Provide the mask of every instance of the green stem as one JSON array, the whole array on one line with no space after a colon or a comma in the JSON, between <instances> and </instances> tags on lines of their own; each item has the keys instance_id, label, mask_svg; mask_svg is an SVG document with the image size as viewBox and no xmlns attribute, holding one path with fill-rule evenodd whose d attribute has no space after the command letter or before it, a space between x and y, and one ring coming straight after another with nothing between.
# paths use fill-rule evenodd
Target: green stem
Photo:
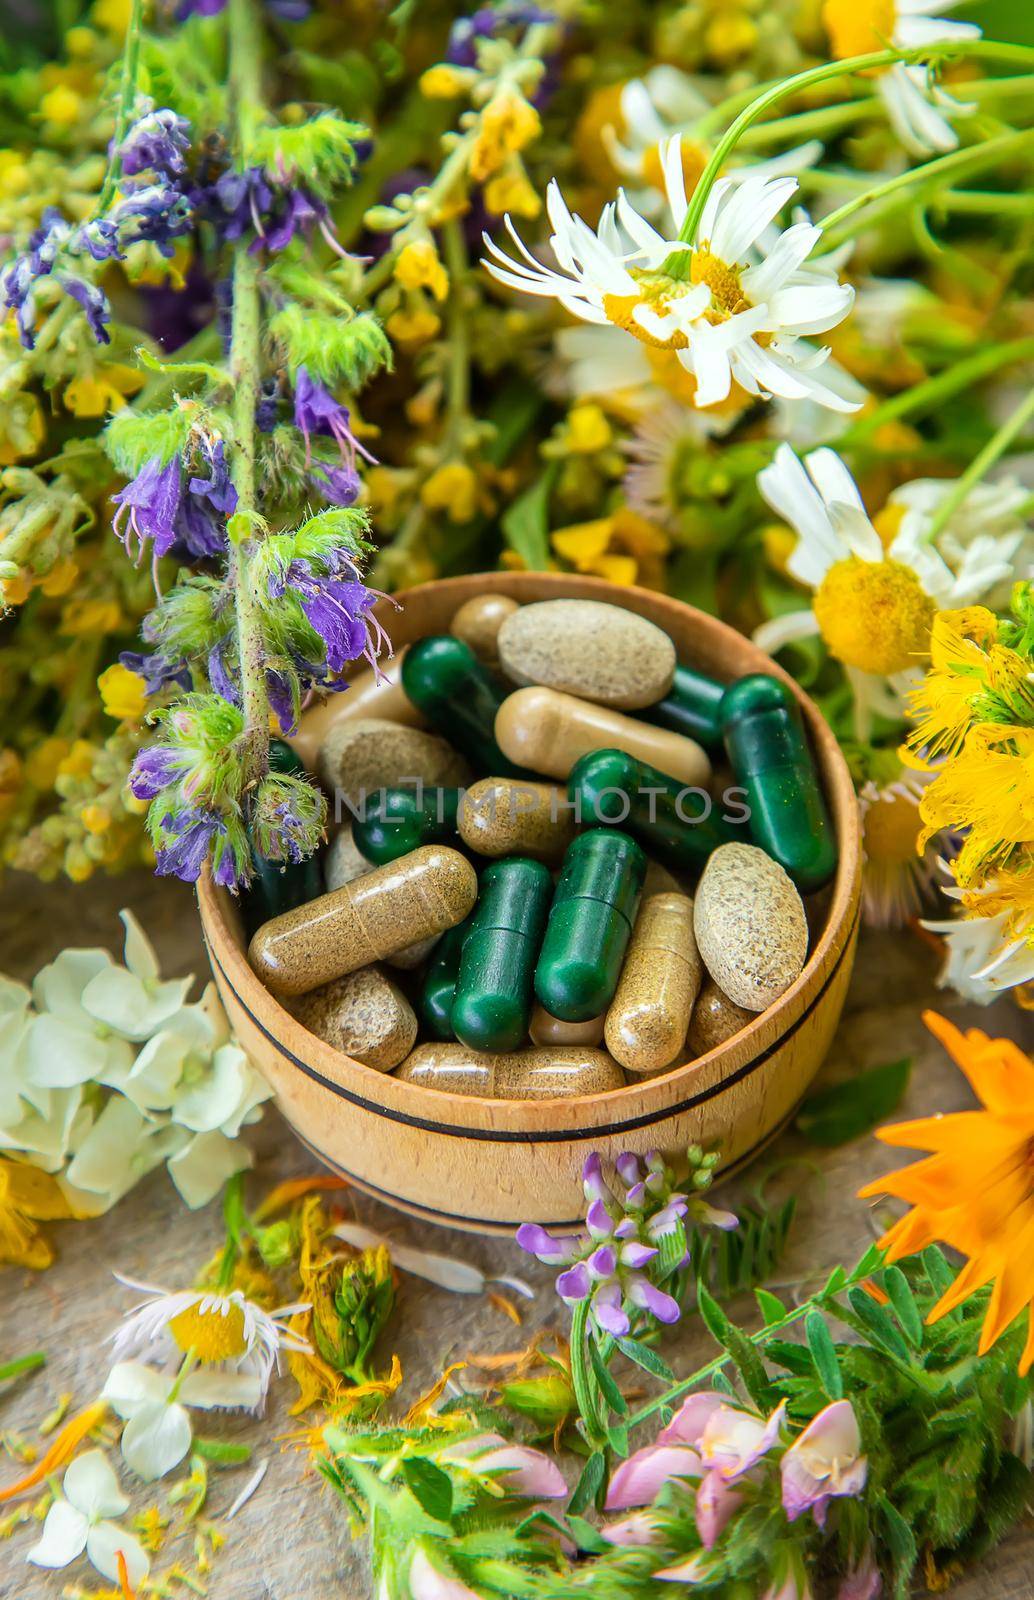
<instances>
[{"instance_id":1,"label":"green stem","mask_svg":"<svg viewBox=\"0 0 1034 1600\"><path fill-rule=\"evenodd\" d=\"M927 543L933 542L969 493L995 464L1034 416L1034 386L1010 416L995 432L956 481L934 512L925 531L924 538Z\"/></svg>"},{"instance_id":2,"label":"green stem","mask_svg":"<svg viewBox=\"0 0 1034 1600\"><path fill-rule=\"evenodd\" d=\"M456 218L444 225L443 232L444 256L450 280L448 335L449 360L447 382L447 443L450 454L456 452L461 446L460 434L470 409L470 364L469 333L464 304L468 266L466 247L461 224Z\"/></svg>"},{"instance_id":3,"label":"green stem","mask_svg":"<svg viewBox=\"0 0 1034 1600\"><path fill-rule=\"evenodd\" d=\"M131 10L123 49L122 66L114 132L109 160L97 207L98 214L103 215L111 202L121 173L120 147L126 135L130 116L135 102L142 24L143 0L131 0Z\"/></svg>"},{"instance_id":4,"label":"green stem","mask_svg":"<svg viewBox=\"0 0 1034 1600\"><path fill-rule=\"evenodd\" d=\"M593 1384L586 1352L588 1338L592 1336L588 1326L589 1302L587 1298L576 1303L572 1315L570 1350L572 1387L588 1440L593 1445L603 1444L605 1437L601 1431Z\"/></svg>"},{"instance_id":5,"label":"green stem","mask_svg":"<svg viewBox=\"0 0 1034 1600\"><path fill-rule=\"evenodd\" d=\"M1034 336L991 345L962 361L883 402L874 412L852 425L838 440L838 449L842 451L853 448L870 437L883 426L903 417L927 411L953 395L974 385L1001 368L1016 362L1034 360Z\"/></svg>"},{"instance_id":6,"label":"green stem","mask_svg":"<svg viewBox=\"0 0 1034 1600\"><path fill-rule=\"evenodd\" d=\"M794 141L816 135L833 133L868 115L881 111L883 103L877 96L872 95L844 103L815 108L762 123L747 130L740 141L743 146L752 148L775 141Z\"/></svg>"},{"instance_id":7,"label":"green stem","mask_svg":"<svg viewBox=\"0 0 1034 1600\"><path fill-rule=\"evenodd\" d=\"M39 1351L12 1361L0 1366L0 1382L6 1382L28 1371L37 1369L45 1364L47 1358L45 1352Z\"/></svg>"},{"instance_id":8,"label":"green stem","mask_svg":"<svg viewBox=\"0 0 1034 1600\"><path fill-rule=\"evenodd\" d=\"M824 64L777 83L754 97L736 117L717 144L693 192L678 238L683 243L694 243L706 201L731 152L749 128L771 108L805 89L834 78L866 72L900 63L927 63L959 55L991 57L1029 65L1034 62L1034 49L987 40L953 40L908 50L883 50ZM676 252L662 266L666 273L676 278L684 276L689 269L688 252Z\"/></svg>"},{"instance_id":9,"label":"green stem","mask_svg":"<svg viewBox=\"0 0 1034 1600\"><path fill-rule=\"evenodd\" d=\"M819 222L827 249L832 249L850 235L853 229L844 229L843 224L863 208L909 189L958 172L992 164L1011 149L1034 140L1034 130L1020 130L1001 135L982 144L954 151L899 174L854 197ZM879 215L881 220L891 208L882 207Z\"/></svg>"},{"instance_id":10,"label":"green stem","mask_svg":"<svg viewBox=\"0 0 1034 1600\"><path fill-rule=\"evenodd\" d=\"M949 190L936 197L936 209L965 214L1018 215L1024 216L1034 213L1034 193L1003 193L992 191L964 191Z\"/></svg>"},{"instance_id":11,"label":"green stem","mask_svg":"<svg viewBox=\"0 0 1034 1600\"><path fill-rule=\"evenodd\" d=\"M255 419L260 381L260 308L258 260L244 238L234 246L232 327L229 367L234 390L232 412L234 443L231 473L238 498L237 509L228 524L228 576L235 599L237 641L244 717L243 784L253 783L264 773L268 761L269 713L265 679L265 650L261 611L248 568L248 553L260 523L257 505L255 461ZM230 99L238 168L247 166L249 144L261 105L261 29L250 0L229 0Z\"/></svg>"}]
</instances>

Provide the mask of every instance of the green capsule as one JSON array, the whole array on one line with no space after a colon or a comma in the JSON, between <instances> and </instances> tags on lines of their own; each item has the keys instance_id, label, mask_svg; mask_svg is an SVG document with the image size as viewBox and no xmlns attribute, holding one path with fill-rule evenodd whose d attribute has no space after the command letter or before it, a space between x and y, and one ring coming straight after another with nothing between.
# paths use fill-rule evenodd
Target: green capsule
<instances>
[{"instance_id":1,"label":"green capsule","mask_svg":"<svg viewBox=\"0 0 1034 1600\"><path fill-rule=\"evenodd\" d=\"M319 856L315 854L300 863L271 861L260 855L251 839L249 830L253 876L242 902L244 918L250 934L265 922L312 900L324 893ZM291 747L283 740L271 739L269 745L269 767L271 771L296 776L306 776L307 770Z\"/></svg>"},{"instance_id":2,"label":"green capsule","mask_svg":"<svg viewBox=\"0 0 1034 1600\"><path fill-rule=\"evenodd\" d=\"M551 874L543 863L515 856L495 862L481 876L478 902L463 947L451 1016L454 1037L469 1047L492 1052L510 1052L526 1041L531 1010L533 977L553 891Z\"/></svg>"},{"instance_id":3,"label":"green capsule","mask_svg":"<svg viewBox=\"0 0 1034 1600\"><path fill-rule=\"evenodd\" d=\"M744 824L725 820L723 802L714 800L704 789L691 787L646 763L617 750L599 750L582 757L571 771L567 790L575 808L575 817L583 824L626 828L652 854L658 855L673 866L701 871L713 850L725 843L748 838Z\"/></svg>"},{"instance_id":4,"label":"green capsule","mask_svg":"<svg viewBox=\"0 0 1034 1600\"><path fill-rule=\"evenodd\" d=\"M495 717L506 693L465 642L450 635L427 637L410 646L402 663L402 683L405 693L436 730L461 752L483 776L512 777L528 775L503 755L494 737Z\"/></svg>"},{"instance_id":5,"label":"green capsule","mask_svg":"<svg viewBox=\"0 0 1034 1600\"><path fill-rule=\"evenodd\" d=\"M726 750L738 784L745 789L752 840L776 860L804 894L820 888L832 878L838 861L835 835L797 702L791 691L775 678L760 673L743 678L726 690L722 703L722 720Z\"/></svg>"},{"instance_id":6,"label":"green capsule","mask_svg":"<svg viewBox=\"0 0 1034 1600\"><path fill-rule=\"evenodd\" d=\"M613 996L638 907L646 871L646 856L630 836L612 829L592 829L574 839L565 856L534 977L535 995L550 1015L569 1022L586 1022L605 1011Z\"/></svg>"},{"instance_id":7,"label":"green capsule","mask_svg":"<svg viewBox=\"0 0 1034 1600\"><path fill-rule=\"evenodd\" d=\"M418 788L384 788L366 807L364 816L353 823L353 839L360 852L374 865L383 865L425 844L456 843L458 803L461 791L457 788L422 786Z\"/></svg>"},{"instance_id":8,"label":"green capsule","mask_svg":"<svg viewBox=\"0 0 1034 1600\"><path fill-rule=\"evenodd\" d=\"M446 931L437 943L429 959L420 994L420 1011L424 1024L433 1037L440 1040L454 1040L451 1016L464 941L474 918L472 913L459 924Z\"/></svg>"},{"instance_id":9,"label":"green capsule","mask_svg":"<svg viewBox=\"0 0 1034 1600\"><path fill-rule=\"evenodd\" d=\"M639 713L644 720L691 738L708 747L720 747L722 737L721 704L725 690L725 684L679 664L675 669L672 687L665 698Z\"/></svg>"}]
</instances>

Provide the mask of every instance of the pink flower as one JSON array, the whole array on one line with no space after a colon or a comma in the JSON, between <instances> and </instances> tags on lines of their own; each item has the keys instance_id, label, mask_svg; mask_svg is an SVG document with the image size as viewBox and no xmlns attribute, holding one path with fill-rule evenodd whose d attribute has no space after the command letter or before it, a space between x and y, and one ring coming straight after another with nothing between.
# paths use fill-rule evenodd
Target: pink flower
<instances>
[{"instance_id":1,"label":"pink flower","mask_svg":"<svg viewBox=\"0 0 1034 1600\"><path fill-rule=\"evenodd\" d=\"M698 1452L687 1446L654 1444L640 1449L620 1465L611 1477L605 1504L605 1510L623 1510L650 1504L667 1481L672 1477L687 1478L699 1477L703 1470Z\"/></svg>"},{"instance_id":2,"label":"pink flower","mask_svg":"<svg viewBox=\"0 0 1034 1600\"><path fill-rule=\"evenodd\" d=\"M841 1582L837 1592L836 1600L877 1600L882 1590L882 1580L870 1550L865 1552L861 1560Z\"/></svg>"},{"instance_id":3,"label":"pink flower","mask_svg":"<svg viewBox=\"0 0 1034 1600\"><path fill-rule=\"evenodd\" d=\"M658 1444L683 1443L697 1446L709 1419L716 1408L728 1404L728 1397L716 1391L701 1391L686 1397L670 1422L657 1436Z\"/></svg>"},{"instance_id":4,"label":"pink flower","mask_svg":"<svg viewBox=\"0 0 1034 1600\"><path fill-rule=\"evenodd\" d=\"M767 1420L755 1414L724 1403L712 1410L700 1437L700 1455L705 1466L717 1470L726 1481L732 1481L744 1474L771 1449L777 1440L785 1411L785 1401L781 1403Z\"/></svg>"},{"instance_id":5,"label":"pink flower","mask_svg":"<svg viewBox=\"0 0 1034 1600\"><path fill-rule=\"evenodd\" d=\"M566 1483L556 1464L542 1452L527 1446L512 1444L498 1434L487 1433L454 1444L441 1452L440 1459L444 1462L466 1462L478 1475L506 1473L503 1488L511 1495L536 1499L555 1499L565 1497L568 1491Z\"/></svg>"},{"instance_id":6,"label":"pink flower","mask_svg":"<svg viewBox=\"0 0 1034 1600\"><path fill-rule=\"evenodd\" d=\"M620 1520L600 1528L601 1537L608 1543L619 1546L647 1546L656 1542L658 1537L657 1525L654 1519L644 1511L635 1511Z\"/></svg>"},{"instance_id":7,"label":"pink flower","mask_svg":"<svg viewBox=\"0 0 1034 1600\"><path fill-rule=\"evenodd\" d=\"M830 1498L860 1494L865 1485L867 1477L867 1459L860 1454L861 1440L857 1420L850 1402L843 1399L828 1405L817 1415L786 1452L781 1461L782 1503L789 1519L793 1521L809 1509L813 1510L817 1525L823 1527Z\"/></svg>"},{"instance_id":8,"label":"pink flower","mask_svg":"<svg viewBox=\"0 0 1034 1600\"><path fill-rule=\"evenodd\" d=\"M704 1478L697 1491L695 1503L695 1519L700 1538L705 1550L711 1551L728 1522L744 1499L743 1495L730 1486L720 1472L711 1470Z\"/></svg>"},{"instance_id":9,"label":"pink flower","mask_svg":"<svg viewBox=\"0 0 1034 1600\"><path fill-rule=\"evenodd\" d=\"M480 1600L475 1592L454 1575L445 1572L431 1562L423 1546L417 1546L410 1562L408 1584L411 1600Z\"/></svg>"}]
</instances>

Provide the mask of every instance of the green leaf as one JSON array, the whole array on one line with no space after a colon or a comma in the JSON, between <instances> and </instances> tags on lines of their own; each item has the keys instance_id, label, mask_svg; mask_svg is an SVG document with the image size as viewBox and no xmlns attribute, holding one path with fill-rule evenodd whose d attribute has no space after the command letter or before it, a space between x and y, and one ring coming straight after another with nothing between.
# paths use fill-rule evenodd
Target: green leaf
<instances>
[{"instance_id":1,"label":"green leaf","mask_svg":"<svg viewBox=\"0 0 1034 1600\"><path fill-rule=\"evenodd\" d=\"M588 1342L590 1361L604 1399L612 1410L620 1416L625 1416L628 1412L628 1405L600 1352L596 1339L590 1335Z\"/></svg>"},{"instance_id":2,"label":"green leaf","mask_svg":"<svg viewBox=\"0 0 1034 1600\"><path fill-rule=\"evenodd\" d=\"M872 1342L897 1359L907 1364L911 1361L910 1353L896 1326L887 1313L863 1288L852 1288L847 1295L852 1311Z\"/></svg>"},{"instance_id":3,"label":"green leaf","mask_svg":"<svg viewBox=\"0 0 1034 1600\"><path fill-rule=\"evenodd\" d=\"M784 1319L787 1314L787 1309L776 1295L762 1288L757 1288L754 1293L766 1327L772 1326Z\"/></svg>"},{"instance_id":4,"label":"green leaf","mask_svg":"<svg viewBox=\"0 0 1034 1600\"><path fill-rule=\"evenodd\" d=\"M907 1279L899 1267L892 1265L885 1270L882 1282L906 1339L917 1350L923 1346L923 1326L920 1314Z\"/></svg>"},{"instance_id":5,"label":"green leaf","mask_svg":"<svg viewBox=\"0 0 1034 1600\"><path fill-rule=\"evenodd\" d=\"M813 1357L817 1374L824 1390L831 1401L843 1398L843 1382L835 1346L824 1317L818 1309L812 1308L805 1320L805 1332L808 1347Z\"/></svg>"},{"instance_id":6,"label":"green leaf","mask_svg":"<svg viewBox=\"0 0 1034 1600\"><path fill-rule=\"evenodd\" d=\"M770 1410L774 1400L773 1392L758 1352L750 1338L731 1322L703 1283L698 1283L698 1301L701 1317L717 1342L728 1351L741 1376L750 1397L762 1411Z\"/></svg>"},{"instance_id":7,"label":"green leaf","mask_svg":"<svg viewBox=\"0 0 1034 1600\"><path fill-rule=\"evenodd\" d=\"M893 1564L895 1581L895 1594L902 1595L907 1592L908 1580L918 1558L916 1543L909 1525L887 1498L881 1497L878 1504L884 1526L887 1544Z\"/></svg>"},{"instance_id":8,"label":"green leaf","mask_svg":"<svg viewBox=\"0 0 1034 1600\"><path fill-rule=\"evenodd\" d=\"M617 1338L616 1345L627 1358L642 1369L670 1384L676 1383L675 1374L665 1361L651 1348L631 1336Z\"/></svg>"},{"instance_id":9,"label":"green leaf","mask_svg":"<svg viewBox=\"0 0 1034 1600\"><path fill-rule=\"evenodd\" d=\"M606 1455L601 1449L592 1453L587 1460L569 1502L568 1513L576 1513L584 1510L595 1502L606 1477Z\"/></svg>"},{"instance_id":10,"label":"green leaf","mask_svg":"<svg viewBox=\"0 0 1034 1600\"><path fill-rule=\"evenodd\" d=\"M581 1517L568 1512L566 1519L567 1527L580 1551L595 1554L602 1553L611 1548L594 1526Z\"/></svg>"},{"instance_id":11,"label":"green leaf","mask_svg":"<svg viewBox=\"0 0 1034 1600\"><path fill-rule=\"evenodd\" d=\"M863 1280L881 1267L884 1257L884 1251L878 1244L874 1243L868 1247L852 1272L852 1279L856 1281ZM846 1283L846 1276L841 1267L836 1269L841 1275L841 1284Z\"/></svg>"},{"instance_id":12,"label":"green leaf","mask_svg":"<svg viewBox=\"0 0 1034 1600\"><path fill-rule=\"evenodd\" d=\"M921 1260L935 1294L939 1299L953 1283L955 1275L942 1250L936 1245L930 1245L921 1252Z\"/></svg>"},{"instance_id":13,"label":"green leaf","mask_svg":"<svg viewBox=\"0 0 1034 1600\"><path fill-rule=\"evenodd\" d=\"M163 468L177 455L182 455L193 420L189 408L176 407L170 410L141 415L127 406L112 418L104 431L103 440L105 450L119 472L127 478L135 477L149 460L156 459Z\"/></svg>"},{"instance_id":14,"label":"green leaf","mask_svg":"<svg viewBox=\"0 0 1034 1600\"><path fill-rule=\"evenodd\" d=\"M453 1507L453 1486L448 1474L434 1463L423 1457L413 1456L403 1460L402 1473L408 1487L423 1510L438 1522L449 1522Z\"/></svg>"},{"instance_id":15,"label":"green leaf","mask_svg":"<svg viewBox=\"0 0 1034 1600\"><path fill-rule=\"evenodd\" d=\"M912 1065L910 1057L874 1068L841 1083L807 1096L795 1121L796 1129L813 1143L826 1147L837 1146L866 1134L895 1110L904 1094Z\"/></svg>"},{"instance_id":16,"label":"green leaf","mask_svg":"<svg viewBox=\"0 0 1034 1600\"><path fill-rule=\"evenodd\" d=\"M238 1465L248 1461L251 1456L251 1447L243 1444L236 1444L225 1441L209 1440L195 1436L192 1442L192 1450L204 1459L222 1465Z\"/></svg>"},{"instance_id":17,"label":"green leaf","mask_svg":"<svg viewBox=\"0 0 1034 1600\"><path fill-rule=\"evenodd\" d=\"M623 1423L608 1425L606 1431L608 1441L615 1454L623 1459L629 1455L629 1442L628 1427Z\"/></svg>"},{"instance_id":18,"label":"green leaf","mask_svg":"<svg viewBox=\"0 0 1034 1600\"><path fill-rule=\"evenodd\" d=\"M522 557L529 570L547 570L551 558L548 533L548 509L550 495L558 473L559 463L551 463L534 483L510 505L500 518L500 524L506 544Z\"/></svg>"}]
</instances>

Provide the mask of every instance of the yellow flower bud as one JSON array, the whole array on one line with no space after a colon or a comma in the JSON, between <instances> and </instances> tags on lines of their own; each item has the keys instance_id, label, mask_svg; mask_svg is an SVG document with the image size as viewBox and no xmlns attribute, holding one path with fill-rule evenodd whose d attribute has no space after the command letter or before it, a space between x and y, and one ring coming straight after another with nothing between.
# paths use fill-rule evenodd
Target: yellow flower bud
<instances>
[{"instance_id":1,"label":"yellow flower bud","mask_svg":"<svg viewBox=\"0 0 1034 1600\"><path fill-rule=\"evenodd\" d=\"M81 59L87 59L93 55L98 41L97 34L89 27L78 25L68 29L65 35L65 43L70 57Z\"/></svg>"},{"instance_id":2,"label":"yellow flower bud","mask_svg":"<svg viewBox=\"0 0 1034 1600\"><path fill-rule=\"evenodd\" d=\"M749 53L757 44L758 30L754 21L745 11L729 10L719 14L710 21L705 34L705 49L711 60L720 65L730 66Z\"/></svg>"},{"instance_id":3,"label":"yellow flower bud","mask_svg":"<svg viewBox=\"0 0 1034 1600\"><path fill-rule=\"evenodd\" d=\"M538 216L542 207L542 203L520 163L516 162L489 180L484 189L484 199L487 210L496 215L508 214L532 219Z\"/></svg>"},{"instance_id":4,"label":"yellow flower bud","mask_svg":"<svg viewBox=\"0 0 1034 1600\"><path fill-rule=\"evenodd\" d=\"M414 291L426 287L439 302L446 299L449 287L448 275L439 258L433 242L426 239L411 242L402 249L394 267L394 278L404 289Z\"/></svg>"},{"instance_id":5,"label":"yellow flower bud","mask_svg":"<svg viewBox=\"0 0 1034 1600\"><path fill-rule=\"evenodd\" d=\"M29 190L31 183L31 175L23 157L18 151L11 149L0 150L0 195L12 198L20 197Z\"/></svg>"},{"instance_id":6,"label":"yellow flower bud","mask_svg":"<svg viewBox=\"0 0 1034 1600\"><path fill-rule=\"evenodd\" d=\"M390 337L401 345L419 345L435 337L441 326L440 320L435 313L419 305L414 311L398 310L387 319L386 329Z\"/></svg>"},{"instance_id":7,"label":"yellow flower bud","mask_svg":"<svg viewBox=\"0 0 1034 1600\"><path fill-rule=\"evenodd\" d=\"M82 845L72 843L66 850L64 860L64 872L75 883L82 883L88 881L95 871L95 865Z\"/></svg>"},{"instance_id":8,"label":"yellow flower bud","mask_svg":"<svg viewBox=\"0 0 1034 1600\"><path fill-rule=\"evenodd\" d=\"M542 128L539 114L529 102L509 88L496 94L483 110L470 158L470 173L475 182L482 183L503 166L508 155L521 151L536 138Z\"/></svg>"},{"instance_id":9,"label":"yellow flower bud","mask_svg":"<svg viewBox=\"0 0 1034 1600\"><path fill-rule=\"evenodd\" d=\"M88 833L96 835L103 833L111 827L111 815L107 808L94 802L83 807L80 812L80 818L84 827Z\"/></svg>"},{"instance_id":10,"label":"yellow flower bud","mask_svg":"<svg viewBox=\"0 0 1034 1600\"><path fill-rule=\"evenodd\" d=\"M26 757L25 774L28 782L35 790L46 791L51 789L57 776L62 762L67 755L70 747L67 740L51 736L43 741Z\"/></svg>"},{"instance_id":11,"label":"yellow flower bud","mask_svg":"<svg viewBox=\"0 0 1034 1600\"><path fill-rule=\"evenodd\" d=\"M105 713L120 720L135 721L142 717L146 706L145 679L120 663L114 663L101 674L97 681Z\"/></svg>"},{"instance_id":12,"label":"yellow flower bud","mask_svg":"<svg viewBox=\"0 0 1034 1600\"><path fill-rule=\"evenodd\" d=\"M439 467L424 483L420 492L421 502L428 511L444 511L451 522L461 524L470 521L476 513L478 506L476 476L469 466L459 462L451 462Z\"/></svg>"},{"instance_id":13,"label":"yellow flower bud","mask_svg":"<svg viewBox=\"0 0 1034 1600\"><path fill-rule=\"evenodd\" d=\"M449 64L441 63L428 68L420 78L420 91L428 99L446 99L453 98L463 93L465 86L465 77Z\"/></svg>"},{"instance_id":14,"label":"yellow flower bud","mask_svg":"<svg viewBox=\"0 0 1034 1600\"><path fill-rule=\"evenodd\" d=\"M97 754L97 747L85 739L77 739L72 745L67 755L59 761L56 777L84 778L91 775L94 761Z\"/></svg>"},{"instance_id":15,"label":"yellow flower bud","mask_svg":"<svg viewBox=\"0 0 1034 1600\"><path fill-rule=\"evenodd\" d=\"M607 448L613 442L613 433L606 415L598 404L586 402L573 407L567 418L567 446L572 453L591 454Z\"/></svg>"},{"instance_id":16,"label":"yellow flower bud","mask_svg":"<svg viewBox=\"0 0 1034 1600\"><path fill-rule=\"evenodd\" d=\"M40 114L44 120L58 126L71 127L79 120L82 107L82 101L80 95L66 84L58 84L42 96L40 103Z\"/></svg>"},{"instance_id":17,"label":"yellow flower bud","mask_svg":"<svg viewBox=\"0 0 1034 1600\"><path fill-rule=\"evenodd\" d=\"M92 19L95 25L105 30L118 39L123 39L127 33L132 9L132 0L96 0L93 10Z\"/></svg>"},{"instance_id":18,"label":"yellow flower bud","mask_svg":"<svg viewBox=\"0 0 1034 1600\"><path fill-rule=\"evenodd\" d=\"M23 572L11 577L0 580L0 597L3 607L12 607L23 604L28 597L33 586L33 580L29 574Z\"/></svg>"},{"instance_id":19,"label":"yellow flower bud","mask_svg":"<svg viewBox=\"0 0 1034 1600\"><path fill-rule=\"evenodd\" d=\"M62 596L70 590L78 575L79 570L76 562L70 558L66 558L55 565L40 583L41 592L51 598Z\"/></svg>"}]
</instances>

